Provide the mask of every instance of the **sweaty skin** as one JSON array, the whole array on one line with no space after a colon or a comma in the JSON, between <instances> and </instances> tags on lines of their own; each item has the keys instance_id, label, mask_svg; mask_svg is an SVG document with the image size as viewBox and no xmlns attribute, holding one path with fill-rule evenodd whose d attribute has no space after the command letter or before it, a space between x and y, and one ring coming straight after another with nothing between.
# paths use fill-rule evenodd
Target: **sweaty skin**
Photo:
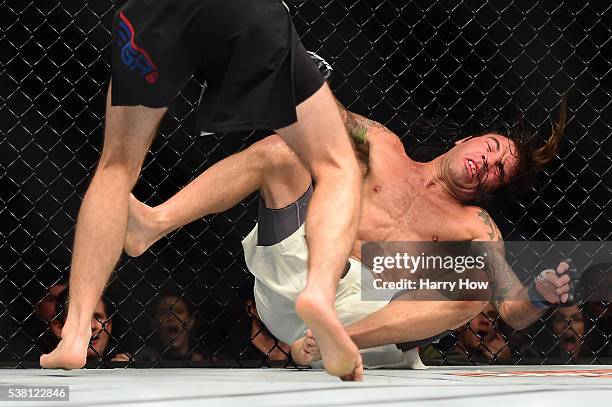
<instances>
[{"instance_id":1,"label":"sweaty skin","mask_svg":"<svg viewBox=\"0 0 612 407\"><path fill-rule=\"evenodd\" d=\"M516 329L521 329L531 324L543 314L543 310L536 308L529 299L527 288L523 286L505 260L501 233L488 213L480 207L465 204L461 199L465 188L457 187L460 191L449 190L454 181L445 179L444 169L453 165L446 163L458 155L451 150L428 163L418 163L408 157L400 140L395 134L380 124L345 110L340 106L349 134L353 136L365 175L362 194L362 211L358 234L351 256L361 261L361 243L367 241L481 241L498 242L497 250L490 254L489 280L496 284L493 303L504 320ZM487 304L474 301L448 302L438 303L434 301L421 302L416 308L411 301L396 301L366 318L347 327L347 331L355 343L361 348L425 338L462 325L479 312ZM484 182L485 186L503 182L506 176L511 175L515 164L510 151L504 151L504 143L511 149L510 141L499 135L483 135L486 147L480 152L469 148L462 152L479 164L477 157L481 154L494 153L480 161L487 162L493 167L493 161L498 157L502 163ZM569 288L569 277L564 274L570 266L562 262L558 268L547 297L550 302L565 302ZM292 353L297 361L307 364L316 359L318 350L312 339L308 335L292 345ZM406 326L419 327L420 338L406 336ZM461 321L461 307L468 310ZM439 316L434 320L430 319L433 314ZM503 301L510 297L515 301ZM453 313L451 308L460 308Z\"/></svg>"},{"instance_id":2,"label":"sweaty skin","mask_svg":"<svg viewBox=\"0 0 612 407\"><path fill-rule=\"evenodd\" d=\"M501 234L490 216L481 208L463 203L475 197L468 194L478 186L493 187L512 174L513 165L510 142L502 136L493 134L458 143L456 147L428 163L418 163L408 157L399 138L384 126L340 108L348 133L352 136L363 174L361 212L357 238L350 255L359 260L362 241L501 241ZM281 208L295 201L303 192L311 180L300 161L277 136L270 136L250 148L216 164L162 205L151 208L131 197L130 217L125 248L128 255L139 255L158 239L171 231L203 216L228 209L258 189L263 193L267 207ZM366 318L346 327L346 331L359 348L423 339L463 325L481 311L487 303L480 301L420 301L395 301ZM522 301L495 301L501 316L514 327L527 326L544 312L531 305L525 289L505 261L501 242L499 255L490 272L499 292ZM298 341L294 358L303 349L313 349L313 337ZM248 172L236 171L242 161L251 168ZM567 289L565 280L555 281L556 287ZM308 363L311 353L307 352L301 362ZM406 329L407 325L420 329Z\"/></svg>"}]
</instances>

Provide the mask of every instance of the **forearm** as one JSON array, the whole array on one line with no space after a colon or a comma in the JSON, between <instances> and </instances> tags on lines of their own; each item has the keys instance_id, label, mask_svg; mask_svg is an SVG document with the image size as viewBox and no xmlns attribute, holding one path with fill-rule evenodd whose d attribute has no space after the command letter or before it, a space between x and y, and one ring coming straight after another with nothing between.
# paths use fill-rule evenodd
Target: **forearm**
<instances>
[{"instance_id":1,"label":"forearm","mask_svg":"<svg viewBox=\"0 0 612 407\"><path fill-rule=\"evenodd\" d=\"M530 299L528 293L528 288L524 286L517 299L500 301L498 310L500 317L514 329L523 329L536 322L546 311L535 306Z\"/></svg>"},{"instance_id":2,"label":"forearm","mask_svg":"<svg viewBox=\"0 0 612 407\"><path fill-rule=\"evenodd\" d=\"M486 272L490 280L493 284L494 289L492 302L497 309L502 319L514 329L522 329L528 326L537 320L544 313L540 309L533 305L529 297L528 288L524 286L516 276L505 258L505 252L504 245L499 232L490 219L484 210L478 215L485 221L485 225L489 227L492 236L499 236L497 244L489 242L476 244L483 253L488 254L488 258Z\"/></svg>"},{"instance_id":3,"label":"forearm","mask_svg":"<svg viewBox=\"0 0 612 407\"><path fill-rule=\"evenodd\" d=\"M447 330L454 329L465 323L476 314L475 303L471 302L433 301L406 301L401 300L392 302L383 308L363 319L346 327L347 332L358 348L363 349L383 345L414 341L435 336Z\"/></svg>"}]
</instances>

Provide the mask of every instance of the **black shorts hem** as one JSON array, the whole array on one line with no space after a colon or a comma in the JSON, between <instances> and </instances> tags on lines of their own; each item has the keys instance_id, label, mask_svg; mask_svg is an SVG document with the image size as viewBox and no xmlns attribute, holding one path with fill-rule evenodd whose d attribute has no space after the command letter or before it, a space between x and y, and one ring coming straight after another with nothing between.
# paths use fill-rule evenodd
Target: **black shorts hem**
<instances>
[{"instance_id":1,"label":"black shorts hem","mask_svg":"<svg viewBox=\"0 0 612 407\"><path fill-rule=\"evenodd\" d=\"M200 72L206 80L207 86L201 97L195 114L197 130L209 132L228 132L261 129L277 130L297 122L296 106L320 89L324 82L323 77L301 43L292 23L289 13L280 0L260 0L246 3L242 0L181 0L130 0L116 13L113 24L112 76L111 106L143 106L151 108L170 107L176 96L196 72Z\"/></svg>"},{"instance_id":2,"label":"black shorts hem","mask_svg":"<svg viewBox=\"0 0 612 407\"><path fill-rule=\"evenodd\" d=\"M200 131L210 133L216 133L235 132L251 130L275 130L286 127L297 122L297 120L293 120L288 122L267 122L253 123L247 122L238 124L234 123L226 125L218 124L211 126L206 126L202 127Z\"/></svg>"}]
</instances>

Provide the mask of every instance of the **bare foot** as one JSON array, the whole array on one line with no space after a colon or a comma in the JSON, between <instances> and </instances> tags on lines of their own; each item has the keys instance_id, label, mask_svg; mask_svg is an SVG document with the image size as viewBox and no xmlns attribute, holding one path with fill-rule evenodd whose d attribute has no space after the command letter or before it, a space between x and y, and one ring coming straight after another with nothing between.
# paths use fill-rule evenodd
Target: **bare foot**
<instances>
[{"instance_id":1,"label":"bare foot","mask_svg":"<svg viewBox=\"0 0 612 407\"><path fill-rule=\"evenodd\" d=\"M359 381L363 380L363 366L360 353L337 318L334 308L330 306L326 306L322 296L309 290L304 290L299 296L296 302L296 311L312 332L320 351L325 369L329 374L340 377L342 380Z\"/></svg>"},{"instance_id":2,"label":"bare foot","mask_svg":"<svg viewBox=\"0 0 612 407\"><path fill-rule=\"evenodd\" d=\"M81 368L85 365L87 357L87 352L91 335L91 330L89 333L85 332L85 335L76 336L76 335L71 338L65 338L61 340L56 348L51 353L47 354L41 355L40 360L40 365L44 368L54 369L59 368L66 370L76 369Z\"/></svg>"},{"instance_id":3,"label":"bare foot","mask_svg":"<svg viewBox=\"0 0 612 407\"><path fill-rule=\"evenodd\" d=\"M137 257L144 253L149 247L160 238L156 229L156 223L154 222L153 209L149 206L137 200L132 193L130 195L128 205L128 220L126 236L124 244L124 250L130 257Z\"/></svg>"},{"instance_id":4,"label":"bare foot","mask_svg":"<svg viewBox=\"0 0 612 407\"><path fill-rule=\"evenodd\" d=\"M310 330L308 330L306 336L295 341L291 346L291 354L294 361L299 365L304 366L308 366L313 362L317 361L321 359L320 351L315 339Z\"/></svg>"}]
</instances>

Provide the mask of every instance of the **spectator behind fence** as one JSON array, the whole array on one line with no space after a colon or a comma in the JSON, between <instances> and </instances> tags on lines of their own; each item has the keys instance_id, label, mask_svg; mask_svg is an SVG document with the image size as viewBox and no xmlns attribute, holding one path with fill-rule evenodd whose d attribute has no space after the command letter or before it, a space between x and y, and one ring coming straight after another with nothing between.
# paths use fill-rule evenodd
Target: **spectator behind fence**
<instances>
[{"instance_id":1,"label":"spectator behind fence","mask_svg":"<svg viewBox=\"0 0 612 407\"><path fill-rule=\"evenodd\" d=\"M251 327L250 336L251 344L262 353L265 355L268 360L279 361L287 360L290 353L290 346L280 341L270 334L261 321L257 311L255 301L250 299L246 301L247 313L251 319L250 326Z\"/></svg>"},{"instance_id":2,"label":"spectator behind fence","mask_svg":"<svg viewBox=\"0 0 612 407\"><path fill-rule=\"evenodd\" d=\"M494 306L490 302L480 314L463 327L458 330L458 340L453 352L467 358L483 359L492 360L507 359L511 357L511 353L510 348L501 333L498 325L499 315Z\"/></svg>"},{"instance_id":3,"label":"spectator behind fence","mask_svg":"<svg viewBox=\"0 0 612 407\"><path fill-rule=\"evenodd\" d=\"M139 353L139 358L155 361L159 360L178 361L205 361L205 356L200 350L197 341L193 341L194 331L198 323L192 303L174 292L161 295L155 303L152 311L153 317L153 328L156 334L154 337L155 343Z\"/></svg>"},{"instance_id":4,"label":"spectator behind fence","mask_svg":"<svg viewBox=\"0 0 612 407\"><path fill-rule=\"evenodd\" d=\"M560 307L555 310L550 318L552 330L555 336L556 344L551 355L566 359L569 357L574 360L580 357L585 333L585 322L584 315L578 306L573 306L569 307Z\"/></svg>"},{"instance_id":5,"label":"spectator behind fence","mask_svg":"<svg viewBox=\"0 0 612 407\"><path fill-rule=\"evenodd\" d=\"M36 318L33 322L33 331L32 337L36 337L36 349L27 356L30 359L38 361L41 353L47 353L53 350L57 344L57 336L53 334L50 326L57 314L57 296L67 287L67 283L62 281L47 288L45 296L35 305L34 312Z\"/></svg>"},{"instance_id":6,"label":"spectator behind fence","mask_svg":"<svg viewBox=\"0 0 612 407\"><path fill-rule=\"evenodd\" d=\"M509 343L502 334L500 323L503 323L495 307L489 302L480 314L463 326L455 331L454 335L456 339L455 343L451 344L452 335L442 338L438 344L430 344L422 349L421 356L424 360L439 361L441 357L453 364L464 364L472 360L477 361L484 361L503 360L511 357L511 349Z\"/></svg>"},{"instance_id":7,"label":"spectator behind fence","mask_svg":"<svg viewBox=\"0 0 612 407\"><path fill-rule=\"evenodd\" d=\"M53 320L57 313L57 298L67 287L67 282L62 282L52 286L47 289L47 293L45 297L36 305L35 310L35 314L39 319L48 324Z\"/></svg>"},{"instance_id":8,"label":"spectator behind fence","mask_svg":"<svg viewBox=\"0 0 612 407\"><path fill-rule=\"evenodd\" d=\"M87 360L124 361L129 361L131 356L126 353L116 353L116 346L108 346L114 341L112 335L112 304L102 296L96 305L91 321L92 334L87 352ZM49 324L51 332L58 342L59 342L67 314L69 289L67 287L57 295L56 306L56 316Z\"/></svg>"},{"instance_id":9,"label":"spectator behind fence","mask_svg":"<svg viewBox=\"0 0 612 407\"><path fill-rule=\"evenodd\" d=\"M612 309L610 306L612 298L612 262L603 262L590 266L584 273L581 284L583 289L582 296L582 301L588 301L585 305L583 312L588 319L593 322L594 329L590 329L586 339L590 349L597 351L598 357L612 357Z\"/></svg>"}]
</instances>

